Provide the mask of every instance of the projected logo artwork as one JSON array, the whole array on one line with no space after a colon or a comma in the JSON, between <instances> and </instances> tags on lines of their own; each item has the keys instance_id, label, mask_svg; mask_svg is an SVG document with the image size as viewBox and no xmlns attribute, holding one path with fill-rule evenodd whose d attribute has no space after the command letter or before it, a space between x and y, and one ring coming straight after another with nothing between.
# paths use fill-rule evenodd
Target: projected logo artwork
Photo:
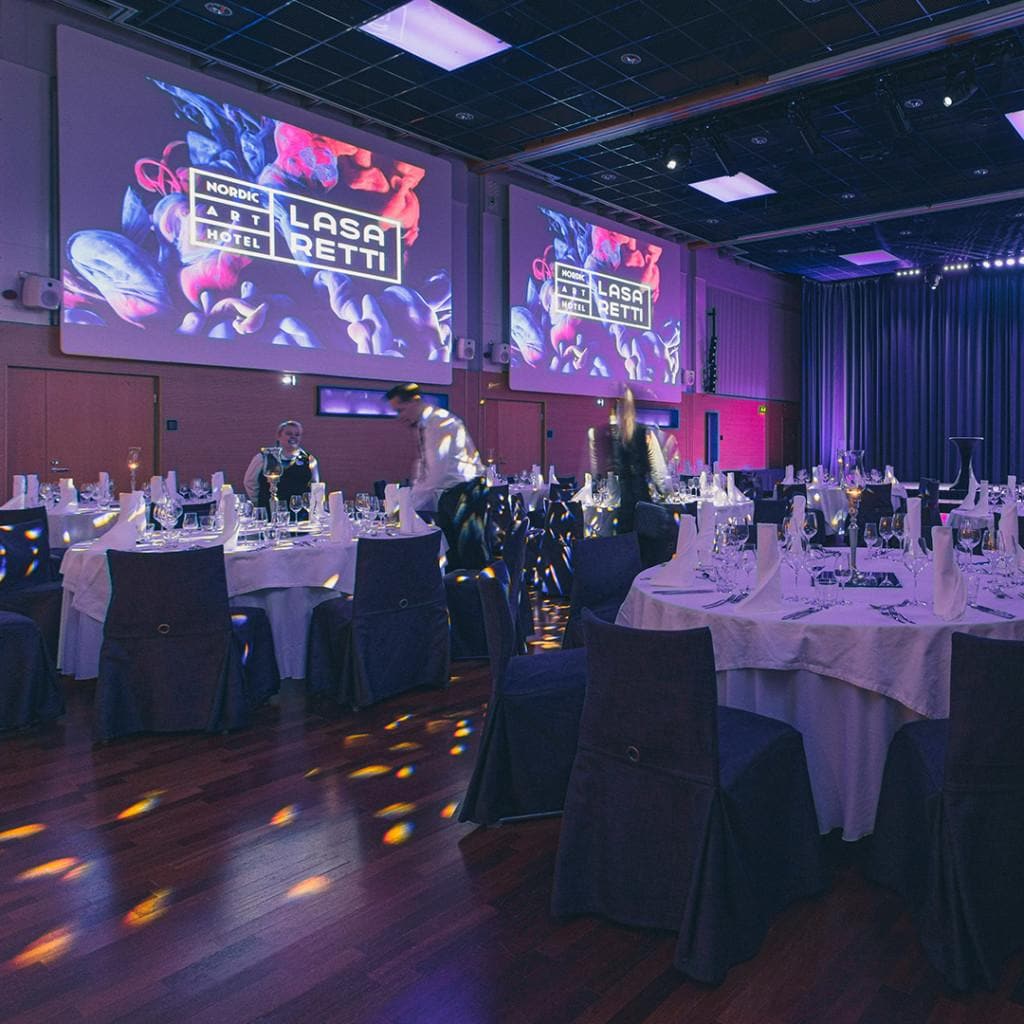
<instances>
[{"instance_id":1,"label":"projected logo artwork","mask_svg":"<svg viewBox=\"0 0 1024 1024\"><path fill-rule=\"evenodd\" d=\"M566 378L603 378L614 381L647 383L655 387L674 386L679 382L680 324L676 298L669 296L659 311L662 294L661 265L663 246L627 234L518 197L514 201L522 203L512 221L511 281L513 300L510 315L513 374L518 386L540 390L558 386L550 376L556 374L568 385ZM524 287L516 282L518 267L526 270ZM523 268L524 258L532 249L533 255Z\"/></svg>"},{"instance_id":2,"label":"projected logo artwork","mask_svg":"<svg viewBox=\"0 0 1024 1024\"><path fill-rule=\"evenodd\" d=\"M105 327L128 325L144 332L307 349L354 356L383 356L424 362L450 363L452 291L447 262L434 262L434 253L447 251L420 238L423 167L233 105L153 77L145 77L143 88L160 91L167 116L151 123L167 128L162 149L139 151L120 190L120 202L86 215L99 221L67 235L64 280L66 325ZM118 186L107 178L105 193Z\"/></svg>"}]
</instances>

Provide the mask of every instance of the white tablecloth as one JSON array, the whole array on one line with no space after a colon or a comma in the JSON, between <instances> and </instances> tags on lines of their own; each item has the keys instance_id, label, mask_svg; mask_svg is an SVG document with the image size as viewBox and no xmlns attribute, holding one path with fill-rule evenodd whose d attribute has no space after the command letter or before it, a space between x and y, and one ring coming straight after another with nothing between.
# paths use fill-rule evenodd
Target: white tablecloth
<instances>
[{"instance_id":1,"label":"white tablecloth","mask_svg":"<svg viewBox=\"0 0 1024 1024\"><path fill-rule=\"evenodd\" d=\"M834 535L848 513L848 500L844 490L836 485L812 485L807 486L808 507L818 509L823 512L826 522L826 532L830 535ZM904 484L894 484L891 491L892 505L894 511L900 507L900 499L907 499L907 490Z\"/></svg>"},{"instance_id":2,"label":"white tablecloth","mask_svg":"<svg viewBox=\"0 0 1024 1024\"><path fill-rule=\"evenodd\" d=\"M304 678L308 625L313 608L336 592L353 593L358 540L343 543L287 544L269 548L225 552L225 568L231 605L264 607L270 620L279 669L283 678ZM62 564L65 598L63 603L58 659L61 672L80 678L92 678L97 675L103 623L110 595L110 583L105 552L92 551L88 545L77 545L67 551ZM402 540L402 535L389 535L389 539ZM154 553L164 549L137 549Z\"/></svg>"},{"instance_id":3,"label":"white tablecloth","mask_svg":"<svg viewBox=\"0 0 1024 1024\"><path fill-rule=\"evenodd\" d=\"M821 832L839 827L850 841L871 833L888 743L901 723L916 717L943 717L948 714L950 639L955 630L989 636L1024 640L1024 599L998 601L987 594L980 601L1017 614L1011 622L969 608L961 621L949 623L937 619L928 608L902 608L916 625L900 625L869 607L870 603L897 602L910 595L910 580L903 589L847 589L852 606L834 608L796 621L782 621L781 615L798 607L792 604L775 613L752 614L735 605L704 609L717 595L670 595L654 593L645 573L636 582L619 612L619 623L646 629L682 629L709 626L713 638L721 702L784 719L803 733ZM920 578L920 597L931 602L930 572ZM792 576L784 566L786 592L792 592ZM883 568L883 563L864 565L862 569ZM801 595L809 597L813 592L805 585ZM899 569L895 560L887 568Z\"/></svg>"},{"instance_id":4,"label":"white tablecloth","mask_svg":"<svg viewBox=\"0 0 1024 1024\"><path fill-rule=\"evenodd\" d=\"M744 499L730 504L716 505L716 524L725 523L730 517L737 518L749 517L753 523L754 503L751 499ZM677 506L686 503L690 503L695 500L690 496L671 495L668 499L663 499L661 503ZM701 507L711 499L696 499L698 514Z\"/></svg>"},{"instance_id":5,"label":"white tablecloth","mask_svg":"<svg viewBox=\"0 0 1024 1024\"><path fill-rule=\"evenodd\" d=\"M546 484L538 486L523 484L510 484L509 489L510 497L517 494L521 496L527 509L531 511L537 510L542 500L548 496L550 485Z\"/></svg>"},{"instance_id":6,"label":"white tablecloth","mask_svg":"<svg viewBox=\"0 0 1024 1024\"><path fill-rule=\"evenodd\" d=\"M102 509L95 506L85 506L73 511L62 511L48 510L47 515L50 544L51 549L67 548L72 545L93 540L105 533L116 523L119 513L118 508Z\"/></svg>"}]
</instances>

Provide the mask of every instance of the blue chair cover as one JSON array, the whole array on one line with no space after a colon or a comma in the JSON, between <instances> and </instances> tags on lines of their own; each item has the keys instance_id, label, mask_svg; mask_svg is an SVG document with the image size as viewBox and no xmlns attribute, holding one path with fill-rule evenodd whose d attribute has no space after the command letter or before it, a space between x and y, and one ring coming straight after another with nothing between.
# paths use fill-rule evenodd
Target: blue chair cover
<instances>
[{"instance_id":1,"label":"blue chair cover","mask_svg":"<svg viewBox=\"0 0 1024 1024\"><path fill-rule=\"evenodd\" d=\"M107 554L111 583L111 597L104 626L96 692L94 729L99 741L138 732L221 731L247 725L249 708L240 657L233 641L222 546L197 550L142 554L110 550Z\"/></svg>"},{"instance_id":2,"label":"blue chair cover","mask_svg":"<svg viewBox=\"0 0 1024 1024\"><path fill-rule=\"evenodd\" d=\"M485 478L476 478L448 489L439 497L435 522L444 533L448 544L447 560L450 569L479 570L491 562L490 539L488 532L488 521L489 489Z\"/></svg>"},{"instance_id":3,"label":"blue chair cover","mask_svg":"<svg viewBox=\"0 0 1024 1024\"><path fill-rule=\"evenodd\" d=\"M444 587L438 560L439 536L435 533L398 539L360 539L358 547L354 597L322 602L313 611L309 635L306 687L312 703L320 708L329 703L359 709L415 687L445 687L449 677L449 626Z\"/></svg>"},{"instance_id":4,"label":"blue chair cover","mask_svg":"<svg viewBox=\"0 0 1024 1024\"><path fill-rule=\"evenodd\" d=\"M1024 642L992 639L957 633L952 638L949 720L913 722L900 728L889 747L867 869L868 876L902 894L908 903L928 959L953 990L996 989L1008 956L1024 944L1024 728Z\"/></svg>"},{"instance_id":5,"label":"blue chair cover","mask_svg":"<svg viewBox=\"0 0 1024 1024\"><path fill-rule=\"evenodd\" d=\"M233 606L230 611L233 638L238 649L250 707L258 707L280 691L280 677L270 622L265 610L257 607Z\"/></svg>"},{"instance_id":6,"label":"blue chair cover","mask_svg":"<svg viewBox=\"0 0 1024 1024\"><path fill-rule=\"evenodd\" d=\"M37 506L23 509L0 509L0 527L30 523L40 526L42 531L37 543L47 560L46 574L39 581L60 581L59 569L63 554L63 549L55 551L50 544L48 519L45 507Z\"/></svg>"},{"instance_id":7,"label":"blue chair cover","mask_svg":"<svg viewBox=\"0 0 1024 1024\"><path fill-rule=\"evenodd\" d=\"M630 926L678 931L674 966L694 979L713 984L721 982L730 966L755 955L773 915L792 900L821 891L823 883L818 832L801 735L787 724L747 712L718 707L711 632L705 628L679 632L635 630L603 623L588 615L585 620L588 685L557 854L552 906L554 915L598 914Z\"/></svg>"},{"instance_id":8,"label":"blue chair cover","mask_svg":"<svg viewBox=\"0 0 1024 1024\"><path fill-rule=\"evenodd\" d=\"M537 579L539 588L543 594L562 596L569 595L572 584L572 541L584 537L584 522L581 504L577 502L549 502L544 514L544 524L538 539L537 554Z\"/></svg>"},{"instance_id":9,"label":"blue chair cover","mask_svg":"<svg viewBox=\"0 0 1024 1024\"><path fill-rule=\"evenodd\" d=\"M798 495L807 497L807 488L806 484L787 484L779 482L775 485L774 492L775 499L790 503L793 497Z\"/></svg>"},{"instance_id":10,"label":"blue chair cover","mask_svg":"<svg viewBox=\"0 0 1024 1024\"><path fill-rule=\"evenodd\" d=\"M45 647L40 631L34 622L26 616L0 611L0 732L29 726L40 722L54 720L65 712L64 701L52 662Z\"/></svg>"},{"instance_id":11,"label":"blue chair cover","mask_svg":"<svg viewBox=\"0 0 1024 1024\"><path fill-rule=\"evenodd\" d=\"M569 502L577 489L573 483L572 485L559 483L549 485L548 492L548 500L551 502Z\"/></svg>"},{"instance_id":12,"label":"blue chair cover","mask_svg":"<svg viewBox=\"0 0 1024 1024\"><path fill-rule=\"evenodd\" d=\"M0 524L0 610L26 616L34 621L39 628L51 658L56 664L63 592L59 575L53 571L48 543L48 531L45 510L39 509L5 510L5 516L11 521Z\"/></svg>"},{"instance_id":13,"label":"blue chair cover","mask_svg":"<svg viewBox=\"0 0 1024 1024\"><path fill-rule=\"evenodd\" d=\"M634 530L639 544L642 566L646 568L669 561L675 553L678 536L678 524L671 510L667 506L644 502L638 502L635 509L634 520Z\"/></svg>"},{"instance_id":14,"label":"blue chair cover","mask_svg":"<svg viewBox=\"0 0 1024 1024\"><path fill-rule=\"evenodd\" d=\"M575 751L578 727L586 686L586 665L584 651L562 651L514 657L516 634L507 567L499 560L481 574L479 586L491 665L492 691L474 771L460 811L460 820L490 825L502 819L561 812Z\"/></svg>"},{"instance_id":15,"label":"blue chair cover","mask_svg":"<svg viewBox=\"0 0 1024 1024\"><path fill-rule=\"evenodd\" d=\"M562 649L570 649L583 646L582 616L585 608L602 621L613 622L636 577L643 569L638 539L635 531L611 537L576 540L573 544L573 576L569 612L562 640Z\"/></svg>"},{"instance_id":16,"label":"blue chair cover","mask_svg":"<svg viewBox=\"0 0 1024 1024\"><path fill-rule=\"evenodd\" d=\"M451 623L451 655L453 660L482 659L488 656L486 636L478 588L479 572L457 570L444 575L447 606ZM508 534L504 544L505 560L511 575L511 598L518 613L520 608L521 592L525 590L523 579L524 573L527 524L524 520ZM518 653L525 653L525 638L517 628Z\"/></svg>"}]
</instances>

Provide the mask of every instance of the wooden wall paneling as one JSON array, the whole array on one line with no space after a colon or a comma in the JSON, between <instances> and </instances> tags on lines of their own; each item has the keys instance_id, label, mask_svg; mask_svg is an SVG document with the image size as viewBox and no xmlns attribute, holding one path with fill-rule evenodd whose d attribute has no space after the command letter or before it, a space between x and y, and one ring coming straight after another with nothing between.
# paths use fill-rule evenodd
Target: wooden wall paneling
<instances>
[{"instance_id":1,"label":"wooden wall paneling","mask_svg":"<svg viewBox=\"0 0 1024 1024\"><path fill-rule=\"evenodd\" d=\"M6 413L5 432L5 453L7 469L4 473L0 490L6 500L11 497L11 477L15 474L38 473L43 481L46 467L46 402L45 383L46 371L34 368L10 367L6 376L6 400L4 404Z\"/></svg>"}]
</instances>

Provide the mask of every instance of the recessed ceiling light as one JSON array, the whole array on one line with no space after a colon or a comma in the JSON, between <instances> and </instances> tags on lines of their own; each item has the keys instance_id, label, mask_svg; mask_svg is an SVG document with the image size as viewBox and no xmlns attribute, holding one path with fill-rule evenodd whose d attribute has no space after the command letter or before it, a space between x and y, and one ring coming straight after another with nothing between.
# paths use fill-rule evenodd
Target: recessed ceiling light
<instances>
[{"instance_id":1,"label":"recessed ceiling light","mask_svg":"<svg viewBox=\"0 0 1024 1024\"><path fill-rule=\"evenodd\" d=\"M599 175L600 180L607 182L613 182L618 180L618 175L613 172L605 172Z\"/></svg>"},{"instance_id":2,"label":"recessed ceiling light","mask_svg":"<svg viewBox=\"0 0 1024 1024\"><path fill-rule=\"evenodd\" d=\"M709 225L716 225L720 223L720 218L711 217L706 219L706 223Z\"/></svg>"},{"instance_id":3,"label":"recessed ceiling light","mask_svg":"<svg viewBox=\"0 0 1024 1024\"><path fill-rule=\"evenodd\" d=\"M856 192L849 191L841 193L840 198L847 201L855 199L857 196Z\"/></svg>"},{"instance_id":4,"label":"recessed ceiling light","mask_svg":"<svg viewBox=\"0 0 1024 1024\"><path fill-rule=\"evenodd\" d=\"M846 254L840 254L840 258L857 266L861 266L892 262L897 262L897 257L884 250L872 250Z\"/></svg>"},{"instance_id":5,"label":"recessed ceiling light","mask_svg":"<svg viewBox=\"0 0 1024 1024\"><path fill-rule=\"evenodd\" d=\"M471 121L475 119L475 114L468 111L457 111L454 116L457 120L465 122Z\"/></svg>"},{"instance_id":6,"label":"recessed ceiling light","mask_svg":"<svg viewBox=\"0 0 1024 1024\"><path fill-rule=\"evenodd\" d=\"M764 134L755 134L750 139L751 144L761 146L768 144L769 140L768 136Z\"/></svg>"},{"instance_id":7,"label":"recessed ceiling light","mask_svg":"<svg viewBox=\"0 0 1024 1024\"><path fill-rule=\"evenodd\" d=\"M730 176L722 176L697 182L689 183L689 186L701 192L726 203L767 195L776 194L776 191L763 183L744 173L741 172Z\"/></svg>"},{"instance_id":8,"label":"recessed ceiling light","mask_svg":"<svg viewBox=\"0 0 1024 1024\"><path fill-rule=\"evenodd\" d=\"M911 97L903 100L903 106L908 109L914 110L922 108L924 105L924 99L917 97Z\"/></svg>"},{"instance_id":9,"label":"recessed ceiling light","mask_svg":"<svg viewBox=\"0 0 1024 1024\"><path fill-rule=\"evenodd\" d=\"M972 173L974 176L981 177L988 175L989 171L987 167L980 167L973 169Z\"/></svg>"},{"instance_id":10,"label":"recessed ceiling light","mask_svg":"<svg viewBox=\"0 0 1024 1024\"><path fill-rule=\"evenodd\" d=\"M621 53L620 60L624 64L633 66L642 63L642 57L638 54L631 52Z\"/></svg>"},{"instance_id":11,"label":"recessed ceiling light","mask_svg":"<svg viewBox=\"0 0 1024 1024\"><path fill-rule=\"evenodd\" d=\"M900 237L910 237L914 232L910 229L903 229L898 232Z\"/></svg>"},{"instance_id":12,"label":"recessed ceiling light","mask_svg":"<svg viewBox=\"0 0 1024 1024\"><path fill-rule=\"evenodd\" d=\"M213 2L206 2L204 8L207 12L218 17L231 17L234 13L232 8L224 4Z\"/></svg>"},{"instance_id":13,"label":"recessed ceiling light","mask_svg":"<svg viewBox=\"0 0 1024 1024\"><path fill-rule=\"evenodd\" d=\"M511 45L430 0L408 0L408 2L360 26L359 30L389 43L448 71L457 69L508 49Z\"/></svg>"}]
</instances>

